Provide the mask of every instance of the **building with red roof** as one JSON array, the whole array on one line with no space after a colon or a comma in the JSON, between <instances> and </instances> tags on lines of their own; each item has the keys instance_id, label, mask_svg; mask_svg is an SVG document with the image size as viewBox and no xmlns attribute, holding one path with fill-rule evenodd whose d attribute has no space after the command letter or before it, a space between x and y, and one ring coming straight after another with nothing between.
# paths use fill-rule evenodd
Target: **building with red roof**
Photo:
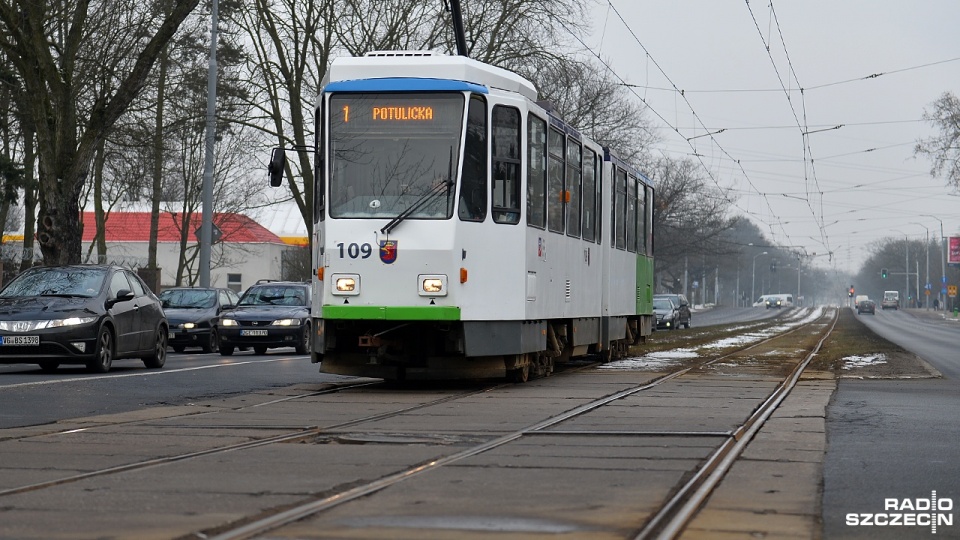
<instances>
[{"instance_id":1,"label":"building with red roof","mask_svg":"<svg viewBox=\"0 0 960 540\"><path fill-rule=\"evenodd\" d=\"M261 279L290 279L283 267L292 259L303 256L303 247L290 244L246 215L235 213L215 213L213 217L214 241L211 251L210 284L215 287L228 287L240 292ZM106 260L98 260L95 242L97 231L94 212L86 211L82 212L83 232L83 257L86 262L114 263L133 268L147 266L150 234L151 212L114 210L108 214L104 232L107 249ZM158 229L157 264L161 269L161 288L177 285L176 275L181 258L181 245L185 242L187 249L186 259L193 259L190 270L185 272L181 285L195 284L199 266L195 254L199 246L198 240L202 217L200 213L189 213L160 210Z\"/></svg>"}]
</instances>

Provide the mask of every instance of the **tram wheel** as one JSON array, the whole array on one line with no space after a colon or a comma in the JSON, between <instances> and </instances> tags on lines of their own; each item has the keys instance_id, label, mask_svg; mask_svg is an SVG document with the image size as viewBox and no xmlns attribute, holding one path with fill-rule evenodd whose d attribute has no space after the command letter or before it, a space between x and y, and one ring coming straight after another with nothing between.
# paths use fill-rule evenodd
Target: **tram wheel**
<instances>
[{"instance_id":1,"label":"tram wheel","mask_svg":"<svg viewBox=\"0 0 960 540\"><path fill-rule=\"evenodd\" d=\"M526 383L529 379L530 369L529 364L525 364L523 367L516 369L510 370L509 375L512 382L517 383Z\"/></svg>"}]
</instances>

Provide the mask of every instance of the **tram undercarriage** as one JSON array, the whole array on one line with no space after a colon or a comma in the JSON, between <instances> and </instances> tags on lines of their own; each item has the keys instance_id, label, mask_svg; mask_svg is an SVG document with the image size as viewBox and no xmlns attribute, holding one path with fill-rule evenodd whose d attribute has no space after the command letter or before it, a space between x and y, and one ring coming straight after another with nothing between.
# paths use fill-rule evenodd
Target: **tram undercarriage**
<instances>
[{"instance_id":1,"label":"tram undercarriage","mask_svg":"<svg viewBox=\"0 0 960 540\"><path fill-rule=\"evenodd\" d=\"M590 355L600 355L604 362L625 357L631 344L642 342L653 328L650 316L628 317L617 317L519 321L421 321L317 320L312 362L321 362L321 372L399 380L439 380L485 378L507 378L516 382L524 382L531 378L550 376L556 364Z\"/></svg>"}]
</instances>

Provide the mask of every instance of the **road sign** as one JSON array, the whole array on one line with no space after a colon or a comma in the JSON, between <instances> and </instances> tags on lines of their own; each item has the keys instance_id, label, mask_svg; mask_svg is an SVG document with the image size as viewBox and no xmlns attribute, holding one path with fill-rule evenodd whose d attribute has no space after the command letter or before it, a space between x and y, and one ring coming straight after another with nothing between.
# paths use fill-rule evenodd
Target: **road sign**
<instances>
[{"instance_id":1,"label":"road sign","mask_svg":"<svg viewBox=\"0 0 960 540\"><path fill-rule=\"evenodd\" d=\"M948 285L947 289L948 293L949 298L955 298L957 295L957 286L955 285Z\"/></svg>"},{"instance_id":2,"label":"road sign","mask_svg":"<svg viewBox=\"0 0 960 540\"><path fill-rule=\"evenodd\" d=\"M211 230L211 243L214 244L218 243L221 239L223 234L221 229L217 226L211 222L212 229ZM201 228L195 229L195 236L198 241L201 241Z\"/></svg>"}]
</instances>

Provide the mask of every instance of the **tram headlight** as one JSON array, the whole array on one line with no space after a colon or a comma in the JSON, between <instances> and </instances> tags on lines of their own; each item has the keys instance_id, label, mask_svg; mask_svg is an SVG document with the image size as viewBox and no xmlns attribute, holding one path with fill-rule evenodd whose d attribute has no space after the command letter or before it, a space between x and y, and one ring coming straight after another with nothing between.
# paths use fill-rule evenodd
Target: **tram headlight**
<instances>
[{"instance_id":1,"label":"tram headlight","mask_svg":"<svg viewBox=\"0 0 960 540\"><path fill-rule=\"evenodd\" d=\"M354 296L359 294L360 290L360 276L357 274L333 274L333 288L332 292L334 295L345 296Z\"/></svg>"},{"instance_id":2,"label":"tram headlight","mask_svg":"<svg viewBox=\"0 0 960 540\"><path fill-rule=\"evenodd\" d=\"M446 296L447 294L447 275L418 275L419 295L422 296L433 297Z\"/></svg>"}]
</instances>

